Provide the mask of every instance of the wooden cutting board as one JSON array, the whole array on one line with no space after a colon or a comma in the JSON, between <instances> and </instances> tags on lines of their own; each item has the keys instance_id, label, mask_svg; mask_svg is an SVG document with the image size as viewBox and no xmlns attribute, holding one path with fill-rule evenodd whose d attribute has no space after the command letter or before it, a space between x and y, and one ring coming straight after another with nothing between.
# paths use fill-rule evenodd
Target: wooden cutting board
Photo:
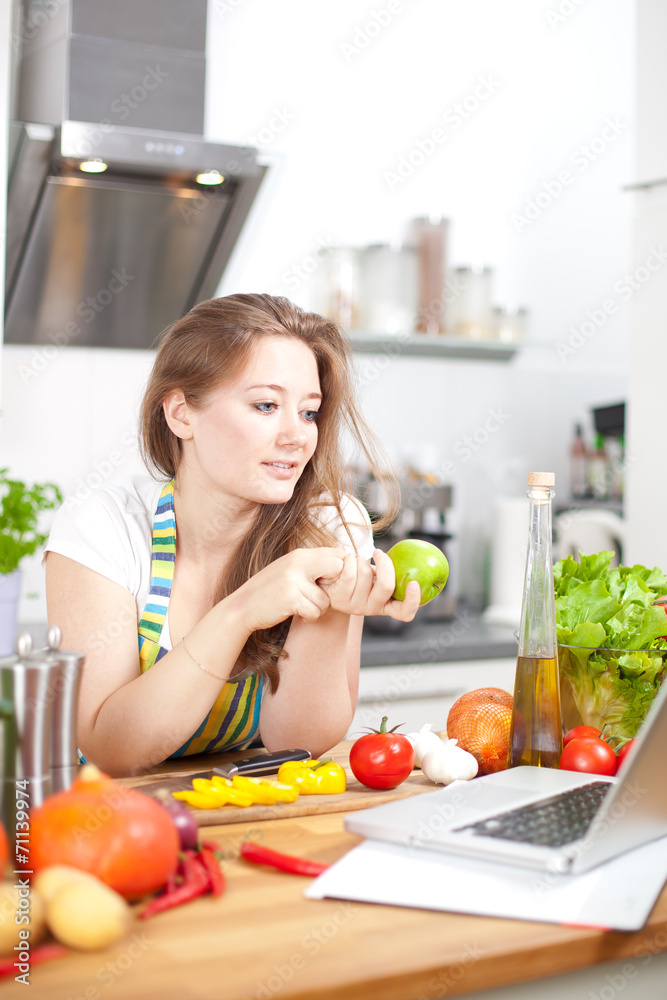
<instances>
[{"instance_id":1,"label":"wooden cutting board","mask_svg":"<svg viewBox=\"0 0 667 1000\"><path fill-rule=\"evenodd\" d=\"M353 741L345 741L323 756L333 759L345 769L347 777L347 789L344 793L324 795L300 795L294 803L279 802L272 805L253 805L248 807L226 806L207 810L191 809L200 827L232 823L244 823L325 813L354 811L421 793L436 790L437 786L417 770L396 788L387 790L374 790L365 787L355 778L349 767L349 751ZM151 795L163 789L170 792L191 788L191 776L239 757L238 753L232 754L207 755L191 758L186 762L170 762L142 776L118 780L120 784L137 788ZM243 756L254 756L258 751L243 751ZM272 779L276 775L266 775ZM195 758L198 766L193 765Z\"/></svg>"}]
</instances>

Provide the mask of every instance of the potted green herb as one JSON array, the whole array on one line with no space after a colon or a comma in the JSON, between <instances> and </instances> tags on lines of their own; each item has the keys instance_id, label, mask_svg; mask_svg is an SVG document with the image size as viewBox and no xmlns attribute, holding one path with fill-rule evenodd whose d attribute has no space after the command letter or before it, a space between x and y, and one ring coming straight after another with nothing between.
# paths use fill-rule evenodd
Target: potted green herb
<instances>
[{"instance_id":1,"label":"potted green herb","mask_svg":"<svg viewBox=\"0 0 667 1000\"><path fill-rule=\"evenodd\" d=\"M62 500L61 490L54 483L34 484L30 487L22 481L8 478L8 468L0 469L0 655L6 655L12 651L16 628L21 579L20 563L24 557L31 555L45 542L47 535L39 530L39 515L43 511L55 508Z\"/></svg>"}]
</instances>

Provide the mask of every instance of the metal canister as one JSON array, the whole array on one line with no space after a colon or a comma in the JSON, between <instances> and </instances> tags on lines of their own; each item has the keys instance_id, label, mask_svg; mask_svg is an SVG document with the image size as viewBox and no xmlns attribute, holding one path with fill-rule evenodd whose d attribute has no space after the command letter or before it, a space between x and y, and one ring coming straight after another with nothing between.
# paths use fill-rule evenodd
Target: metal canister
<instances>
[{"instance_id":1,"label":"metal canister","mask_svg":"<svg viewBox=\"0 0 667 1000\"><path fill-rule=\"evenodd\" d=\"M33 650L31 636L23 633L17 637L15 655L0 659L0 708L3 769L1 815L10 840L20 846L18 833L26 828L18 824L17 812L40 806L48 795L69 788L75 776L78 764L76 737L77 706L84 655L59 649L61 634L58 626L52 626L48 631L46 648Z\"/></svg>"},{"instance_id":2,"label":"metal canister","mask_svg":"<svg viewBox=\"0 0 667 1000\"><path fill-rule=\"evenodd\" d=\"M0 659L0 678L2 726L2 753L3 769L1 815L11 845L18 841L17 832L26 830L23 814L30 808L38 807L51 792L51 776L50 772L52 725L55 685L59 667L50 650L43 655L32 650L32 641L29 635L23 633L16 640L16 654Z\"/></svg>"},{"instance_id":3,"label":"metal canister","mask_svg":"<svg viewBox=\"0 0 667 1000\"><path fill-rule=\"evenodd\" d=\"M49 630L47 638L48 647L57 663L57 674L54 684L54 695L51 732L50 772L52 793L70 788L78 767L78 755L76 735L77 729L77 711L82 669L85 657L80 653L59 649L61 634L58 626L52 626Z\"/></svg>"}]
</instances>

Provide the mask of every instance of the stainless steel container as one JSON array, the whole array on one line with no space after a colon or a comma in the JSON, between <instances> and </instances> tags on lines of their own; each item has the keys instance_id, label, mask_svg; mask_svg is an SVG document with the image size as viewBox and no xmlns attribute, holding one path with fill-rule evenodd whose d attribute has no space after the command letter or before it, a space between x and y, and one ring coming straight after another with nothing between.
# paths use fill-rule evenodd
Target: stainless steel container
<instances>
[{"instance_id":1,"label":"stainless steel container","mask_svg":"<svg viewBox=\"0 0 667 1000\"><path fill-rule=\"evenodd\" d=\"M17 654L0 659L0 686L2 697L2 753L3 769L1 814L11 848L16 843L17 856L19 847L28 848L27 809L40 806L51 790L50 763L54 685L58 671L58 665L51 655L40 656L32 651L32 641L28 635L19 635L16 644Z\"/></svg>"},{"instance_id":2,"label":"stainless steel container","mask_svg":"<svg viewBox=\"0 0 667 1000\"><path fill-rule=\"evenodd\" d=\"M2 776L0 812L11 845L16 843L16 852L27 843L24 815L28 809L40 806L49 794L69 787L77 768L76 717L81 668L85 659L82 654L59 650L60 630L54 626L49 630L47 648L33 651L31 637L24 633L17 638L15 655L0 659L0 707L2 751Z\"/></svg>"},{"instance_id":3,"label":"stainless steel container","mask_svg":"<svg viewBox=\"0 0 667 1000\"><path fill-rule=\"evenodd\" d=\"M58 671L54 686L54 697L51 733L51 745L50 768L52 793L70 788L78 767L77 732L77 711L82 669L85 658L83 654L59 649L60 631L57 627L51 627L48 637L49 647L58 664Z\"/></svg>"}]
</instances>

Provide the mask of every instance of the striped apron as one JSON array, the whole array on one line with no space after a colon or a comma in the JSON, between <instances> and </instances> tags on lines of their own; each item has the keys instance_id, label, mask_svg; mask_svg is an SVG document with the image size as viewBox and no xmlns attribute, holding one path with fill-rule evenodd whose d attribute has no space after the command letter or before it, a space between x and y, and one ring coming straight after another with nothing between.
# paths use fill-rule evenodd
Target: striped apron
<instances>
[{"instance_id":1,"label":"striped apron","mask_svg":"<svg viewBox=\"0 0 667 1000\"><path fill-rule=\"evenodd\" d=\"M196 731L171 757L234 749L246 749L258 734L263 684L262 676L250 670L245 670L226 682L207 716ZM153 521L151 581L149 593L141 618L138 631L140 665L142 674L169 651L158 644L166 617L172 588L176 550L176 525L174 511L174 480L162 489Z\"/></svg>"}]
</instances>

